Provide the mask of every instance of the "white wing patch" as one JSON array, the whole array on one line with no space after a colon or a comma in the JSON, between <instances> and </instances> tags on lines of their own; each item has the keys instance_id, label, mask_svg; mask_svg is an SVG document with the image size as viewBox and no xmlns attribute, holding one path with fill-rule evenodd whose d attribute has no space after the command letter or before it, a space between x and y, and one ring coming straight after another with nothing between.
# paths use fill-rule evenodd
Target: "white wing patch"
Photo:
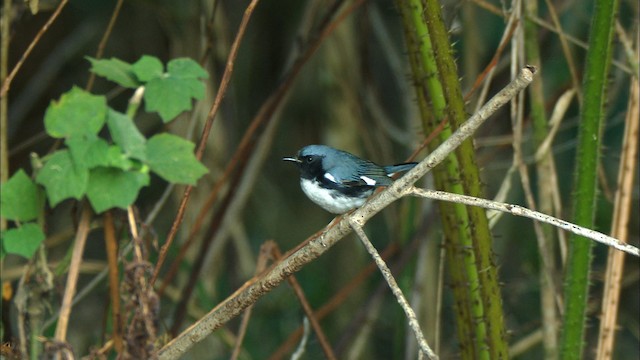
<instances>
[{"instance_id":1,"label":"white wing patch","mask_svg":"<svg viewBox=\"0 0 640 360\"><path fill-rule=\"evenodd\" d=\"M374 186L377 183L376 180L370 178L366 176L360 176L360 180L361 178L366 184L370 186Z\"/></svg>"},{"instance_id":2,"label":"white wing patch","mask_svg":"<svg viewBox=\"0 0 640 360\"><path fill-rule=\"evenodd\" d=\"M338 183L337 182L334 176L331 174L327 172L325 172L323 176L328 180L334 183Z\"/></svg>"}]
</instances>

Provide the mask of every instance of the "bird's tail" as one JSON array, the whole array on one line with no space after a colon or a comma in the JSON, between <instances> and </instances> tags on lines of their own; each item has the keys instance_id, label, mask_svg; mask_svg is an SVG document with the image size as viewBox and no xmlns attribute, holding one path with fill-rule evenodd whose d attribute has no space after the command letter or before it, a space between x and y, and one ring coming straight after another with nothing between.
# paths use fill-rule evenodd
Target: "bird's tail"
<instances>
[{"instance_id":1,"label":"bird's tail","mask_svg":"<svg viewBox=\"0 0 640 360\"><path fill-rule=\"evenodd\" d=\"M383 167L388 176L392 176L397 173L402 172L408 171L414 167L419 163L416 162L413 162L409 163L405 163L387 166Z\"/></svg>"}]
</instances>

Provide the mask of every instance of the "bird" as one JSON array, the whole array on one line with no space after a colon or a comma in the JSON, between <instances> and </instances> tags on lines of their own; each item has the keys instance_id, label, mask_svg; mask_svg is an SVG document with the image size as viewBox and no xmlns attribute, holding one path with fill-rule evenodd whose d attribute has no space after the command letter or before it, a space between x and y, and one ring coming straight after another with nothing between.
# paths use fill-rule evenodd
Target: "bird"
<instances>
[{"instance_id":1,"label":"bird","mask_svg":"<svg viewBox=\"0 0 640 360\"><path fill-rule=\"evenodd\" d=\"M343 214L351 210L362 206L373 193L376 188L392 185L393 181L392 176L397 173L408 171L418 164L414 162L385 166L381 166L371 161L360 158L348 152L324 145L308 145L299 150L295 156L285 158L281 160L294 162L300 170L300 183L303 191L309 199L327 211L334 214Z\"/></svg>"}]
</instances>

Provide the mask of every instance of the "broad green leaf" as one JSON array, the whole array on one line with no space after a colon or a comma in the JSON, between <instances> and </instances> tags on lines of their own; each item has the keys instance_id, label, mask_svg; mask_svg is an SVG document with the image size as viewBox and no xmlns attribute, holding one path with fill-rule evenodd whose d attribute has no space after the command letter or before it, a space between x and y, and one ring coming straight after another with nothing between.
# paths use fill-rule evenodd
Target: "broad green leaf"
<instances>
[{"instance_id":1,"label":"broad green leaf","mask_svg":"<svg viewBox=\"0 0 640 360\"><path fill-rule=\"evenodd\" d=\"M143 55L137 62L132 65L132 69L138 80L145 83L153 79L163 76L164 67L161 61L155 57L146 55Z\"/></svg>"},{"instance_id":2,"label":"broad green leaf","mask_svg":"<svg viewBox=\"0 0 640 360\"><path fill-rule=\"evenodd\" d=\"M43 195L41 190L21 168L5 183L1 187L0 209L2 217L9 220L20 221L27 221L36 219L42 209L43 201Z\"/></svg>"},{"instance_id":3,"label":"broad green leaf","mask_svg":"<svg viewBox=\"0 0 640 360\"><path fill-rule=\"evenodd\" d=\"M162 178L170 182L175 183L195 185L197 180L208 171L196 158L193 152L195 146L193 143L171 134L160 134L152 137L147 144L147 162L152 171L156 172Z\"/></svg>"},{"instance_id":4,"label":"broad green leaf","mask_svg":"<svg viewBox=\"0 0 640 360\"><path fill-rule=\"evenodd\" d=\"M44 121L47 133L53 137L58 138L62 138L84 133L97 134L103 126L106 119L107 110L106 99L104 96L93 95L79 88L74 86L70 91L62 95L59 101L52 101L46 112Z\"/></svg>"},{"instance_id":5,"label":"broad green leaf","mask_svg":"<svg viewBox=\"0 0 640 360\"><path fill-rule=\"evenodd\" d=\"M114 207L125 209L135 201L141 188L148 185L149 181L149 174L130 171L124 171L120 169L111 167L99 167L91 171L87 191L87 196L94 210L98 213Z\"/></svg>"},{"instance_id":6,"label":"broad green leaf","mask_svg":"<svg viewBox=\"0 0 640 360\"><path fill-rule=\"evenodd\" d=\"M200 99L204 96L205 88L203 83L200 79L207 78L208 76L205 70L200 67L196 62L190 59L176 59L169 62L168 67L168 72L164 76L155 78L148 82L144 93L145 105L146 110L150 112L154 111L158 112L164 122L168 122L184 111L192 109L192 99Z\"/></svg>"},{"instance_id":7,"label":"broad green leaf","mask_svg":"<svg viewBox=\"0 0 640 360\"><path fill-rule=\"evenodd\" d=\"M86 133L84 134L75 134L68 138L65 142L69 148L72 159L77 167L85 169L90 169L99 166L106 166L108 163L108 153L109 145L105 140L93 134Z\"/></svg>"},{"instance_id":8,"label":"broad green leaf","mask_svg":"<svg viewBox=\"0 0 640 360\"><path fill-rule=\"evenodd\" d=\"M121 147L126 155L139 160L144 161L146 157L145 149L146 145L146 139L140 132L133 122L133 120L126 115L110 109L107 118L107 124L112 137L115 143Z\"/></svg>"},{"instance_id":9,"label":"broad green leaf","mask_svg":"<svg viewBox=\"0 0 640 360\"><path fill-rule=\"evenodd\" d=\"M18 228L10 229L3 232L2 235L3 248L7 253L16 254L27 258L31 258L40 245L45 240L45 235L42 230L37 224L31 223L27 223Z\"/></svg>"},{"instance_id":10,"label":"broad green leaf","mask_svg":"<svg viewBox=\"0 0 640 360\"><path fill-rule=\"evenodd\" d=\"M189 58L179 58L169 61L167 65L168 73L172 76L180 78L203 79L208 78L208 74L198 63L193 60Z\"/></svg>"},{"instance_id":11,"label":"broad green leaf","mask_svg":"<svg viewBox=\"0 0 640 360\"><path fill-rule=\"evenodd\" d=\"M147 85L144 95L146 112L157 112L165 123L173 119L181 113L190 109L192 103L189 86L179 79L166 77L168 78L159 78L151 80Z\"/></svg>"},{"instance_id":12,"label":"broad green leaf","mask_svg":"<svg viewBox=\"0 0 640 360\"><path fill-rule=\"evenodd\" d=\"M132 65L117 58L105 59L97 59L90 57L85 57L91 62L92 66L91 71L96 74L127 88L135 88L141 85L138 81L132 69Z\"/></svg>"},{"instance_id":13,"label":"broad green leaf","mask_svg":"<svg viewBox=\"0 0 640 360\"><path fill-rule=\"evenodd\" d=\"M43 185L45 187L51 208L55 206L61 201L70 198L80 199L85 193L87 186L89 174L88 170L74 165L70 154L68 150L60 150L51 155L51 156L37 175L36 182Z\"/></svg>"}]
</instances>

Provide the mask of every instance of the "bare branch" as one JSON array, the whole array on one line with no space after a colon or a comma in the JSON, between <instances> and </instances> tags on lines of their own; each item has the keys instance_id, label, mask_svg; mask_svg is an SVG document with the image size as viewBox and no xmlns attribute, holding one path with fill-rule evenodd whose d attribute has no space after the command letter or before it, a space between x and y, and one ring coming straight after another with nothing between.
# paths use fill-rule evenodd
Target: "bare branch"
<instances>
[{"instance_id":1,"label":"bare branch","mask_svg":"<svg viewBox=\"0 0 640 360\"><path fill-rule=\"evenodd\" d=\"M374 260L385 280L405 313L408 320L409 326L413 331L421 351L430 359L438 359L438 357L429 346L421 330L414 311L413 311L395 280L391 271L368 238L361 226L354 222L351 222L351 227L356 233L367 250Z\"/></svg>"},{"instance_id":2,"label":"bare branch","mask_svg":"<svg viewBox=\"0 0 640 360\"><path fill-rule=\"evenodd\" d=\"M558 227L584 237L588 238L632 255L640 257L640 250L634 246L623 242L617 239L599 232L585 228L558 218L525 208L521 206L487 200L465 195L456 194L439 191L416 188L412 187L405 190L407 195L454 202L509 213L513 215L526 217Z\"/></svg>"}]
</instances>

